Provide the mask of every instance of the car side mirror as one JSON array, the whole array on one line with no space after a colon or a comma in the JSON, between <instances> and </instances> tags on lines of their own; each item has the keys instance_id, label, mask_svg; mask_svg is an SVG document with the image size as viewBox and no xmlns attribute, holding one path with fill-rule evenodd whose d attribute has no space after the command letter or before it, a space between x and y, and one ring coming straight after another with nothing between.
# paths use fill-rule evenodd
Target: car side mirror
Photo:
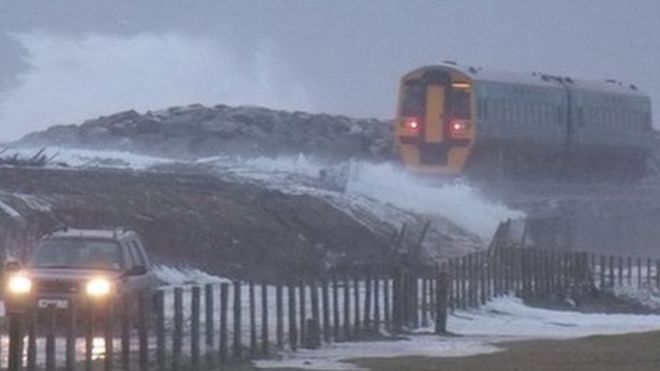
<instances>
[{"instance_id":1,"label":"car side mirror","mask_svg":"<svg viewBox=\"0 0 660 371\"><path fill-rule=\"evenodd\" d=\"M127 274L132 276L143 275L147 273L147 271L146 267L138 265L134 266L127 272Z\"/></svg>"},{"instance_id":2,"label":"car side mirror","mask_svg":"<svg viewBox=\"0 0 660 371\"><path fill-rule=\"evenodd\" d=\"M21 269L21 265L20 262L16 261L7 261L4 266L5 271L8 272L15 272Z\"/></svg>"}]
</instances>

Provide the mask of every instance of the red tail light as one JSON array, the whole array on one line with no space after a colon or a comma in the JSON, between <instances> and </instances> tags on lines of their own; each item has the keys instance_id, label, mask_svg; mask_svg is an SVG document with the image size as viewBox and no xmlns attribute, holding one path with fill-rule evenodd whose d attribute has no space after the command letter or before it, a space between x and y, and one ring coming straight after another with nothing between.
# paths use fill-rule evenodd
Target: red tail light
<instances>
[{"instance_id":1,"label":"red tail light","mask_svg":"<svg viewBox=\"0 0 660 371\"><path fill-rule=\"evenodd\" d=\"M466 121L458 120L452 120L449 126L450 136L453 138L459 139L467 137L469 133L469 126Z\"/></svg>"},{"instance_id":2,"label":"red tail light","mask_svg":"<svg viewBox=\"0 0 660 371\"><path fill-rule=\"evenodd\" d=\"M403 125L407 132L411 133L412 134L417 134L420 132L422 125L421 119L417 117L406 117L403 121Z\"/></svg>"}]
</instances>

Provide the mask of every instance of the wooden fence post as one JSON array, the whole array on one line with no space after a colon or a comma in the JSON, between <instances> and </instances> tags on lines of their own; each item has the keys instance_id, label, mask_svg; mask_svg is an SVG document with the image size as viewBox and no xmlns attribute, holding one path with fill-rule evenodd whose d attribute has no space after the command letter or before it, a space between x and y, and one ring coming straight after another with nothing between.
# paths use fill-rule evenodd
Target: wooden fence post
<instances>
[{"instance_id":1,"label":"wooden fence post","mask_svg":"<svg viewBox=\"0 0 660 371\"><path fill-rule=\"evenodd\" d=\"M473 308L478 307L477 300L476 270L475 257L476 259L475 253L468 254L468 270L469 292L469 306Z\"/></svg>"},{"instance_id":2,"label":"wooden fence post","mask_svg":"<svg viewBox=\"0 0 660 371\"><path fill-rule=\"evenodd\" d=\"M435 334L443 334L447 332L447 292L448 280L449 278L447 272L440 272L436 279L436 308Z\"/></svg>"},{"instance_id":3,"label":"wooden fence post","mask_svg":"<svg viewBox=\"0 0 660 371\"><path fill-rule=\"evenodd\" d=\"M157 368L160 370L165 370L166 364L165 356L166 350L165 313L165 296L163 290L159 290L155 292L156 309L156 339L157 347L156 352Z\"/></svg>"},{"instance_id":4,"label":"wooden fence post","mask_svg":"<svg viewBox=\"0 0 660 371\"><path fill-rule=\"evenodd\" d=\"M199 286L193 286L191 296L191 329L190 354L191 366L193 370L197 370L199 366L200 346L199 342L200 334L200 323L201 299L200 301L201 290ZM146 348L145 353L146 355Z\"/></svg>"},{"instance_id":5,"label":"wooden fence post","mask_svg":"<svg viewBox=\"0 0 660 371\"><path fill-rule=\"evenodd\" d=\"M552 288L553 274L554 276L552 261L550 252L547 250L543 250L542 255L543 253L543 261L544 283L544 295L546 299L551 298L553 293Z\"/></svg>"},{"instance_id":6,"label":"wooden fence post","mask_svg":"<svg viewBox=\"0 0 660 371\"><path fill-rule=\"evenodd\" d=\"M321 281L321 292L322 310L323 332L323 338L325 342L330 342L332 335L332 328L330 322L330 316L331 310L329 292L329 284L326 276L324 276Z\"/></svg>"},{"instance_id":7,"label":"wooden fence post","mask_svg":"<svg viewBox=\"0 0 660 371\"><path fill-rule=\"evenodd\" d=\"M419 271L420 270L416 269L410 272L410 279L412 290L412 298L411 303L412 311L411 309L412 314L411 316L412 328L415 329L419 328L419 296L420 286L419 288L420 279Z\"/></svg>"},{"instance_id":8,"label":"wooden fence post","mask_svg":"<svg viewBox=\"0 0 660 371\"><path fill-rule=\"evenodd\" d=\"M66 360L65 371L74 371L76 367L76 357L77 321L78 304L76 300L71 300L69 311L67 318L66 343ZM36 370L36 359L30 360L31 352L28 352L28 370ZM30 339L30 346L35 348L32 353L36 353L36 334L33 333ZM36 320L36 311L33 311L32 318L32 331L34 331L34 323ZM33 358L37 354L32 354Z\"/></svg>"},{"instance_id":9,"label":"wooden fence post","mask_svg":"<svg viewBox=\"0 0 660 371\"><path fill-rule=\"evenodd\" d=\"M290 347L292 351L297 351L298 335L297 327L296 308L296 288L294 283L290 282L287 286L288 292L288 311L289 339Z\"/></svg>"},{"instance_id":10,"label":"wooden fence post","mask_svg":"<svg viewBox=\"0 0 660 371\"><path fill-rule=\"evenodd\" d=\"M24 313L16 312L9 312L9 344L8 367L8 371L20 370L22 365L23 345L23 329Z\"/></svg>"},{"instance_id":11,"label":"wooden fence post","mask_svg":"<svg viewBox=\"0 0 660 371\"><path fill-rule=\"evenodd\" d=\"M306 289L306 285L303 278L300 282L299 287L299 313L300 317L299 319L300 325L299 323L300 335L300 344L304 345L305 338L307 333L306 325L307 315L306 310L307 306Z\"/></svg>"},{"instance_id":12,"label":"wooden fence post","mask_svg":"<svg viewBox=\"0 0 660 371\"><path fill-rule=\"evenodd\" d=\"M48 371L55 371L56 365L55 342L56 320L57 322L56 313L56 309L55 305L50 305L47 309L47 323L46 342L45 353L46 351L45 370Z\"/></svg>"},{"instance_id":13,"label":"wooden fence post","mask_svg":"<svg viewBox=\"0 0 660 371\"><path fill-rule=\"evenodd\" d=\"M392 324L392 318L391 313L392 305L390 293L390 279L388 275L385 275L382 283L383 293L383 304L384 324L386 329L390 331Z\"/></svg>"},{"instance_id":14,"label":"wooden fence post","mask_svg":"<svg viewBox=\"0 0 660 371\"><path fill-rule=\"evenodd\" d=\"M149 325L150 299L145 293L140 293L138 297L138 316L139 320L138 327L139 357L139 367L140 371L144 371L148 370L149 360L148 337L149 339ZM199 331L199 325L197 329Z\"/></svg>"},{"instance_id":15,"label":"wooden fence post","mask_svg":"<svg viewBox=\"0 0 660 371\"><path fill-rule=\"evenodd\" d=\"M249 315L250 337L250 356L252 357L256 356L257 352L257 335L256 312L256 304L255 289L255 285L253 281L249 281L248 285L249 293Z\"/></svg>"},{"instance_id":16,"label":"wooden fence post","mask_svg":"<svg viewBox=\"0 0 660 371\"><path fill-rule=\"evenodd\" d=\"M33 309L25 313L26 319L28 321L27 326L28 339L27 352L27 371L35 371L37 367L36 361L37 355L37 335L36 330L37 314L37 310ZM70 311L69 320L67 324L67 342L66 357L67 355L66 365L67 371L72 370L71 365L75 364L75 360L71 358L71 339L76 337L75 331L71 325L71 317L75 311L75 305L72 300Z\"/></svg>"},{"instance_id":17,"label":"wooden fence post","mask_svg":"<svg viewBox=\"0 0 660 371\"><path fill-rule=\"evenodd\" d=\"M214 286L211 284L206 284L204 287L205 315L205 336L206 354L207 364L208 368L212 368L213 364L213 352L211 351L214 347L214 295L213 290Z\"/></svg>"},{"instance_id":18,"label":"wooden fence post","mask_svg":"<svg viewBox=\"0 0 660 371\"><path fill-rule=\"evenodd\" d=\"M338 341L340 337L340 314L339 310L340 306L339 301L339 287L336 273L333 272L332 277L332 295L333 317L333 335L334 341Z\"/></svg>"},{"instance_id":19,"label":"wooden fence post","mask_svg":"<svg viewBox=\"0 0 660 371\"><path fill-rule=\"evenodd\" d=\"M322 334L321 333L319 296L317 284L315 279L311 279L310 284L311 308L311 317L308 321L307 331L306 338L307 336L306 346L312 349L316 349L320 347ZM310 329L309 325L313 326Z\"/></svg>"},{"instance_id":20,"label":"wooden fence post","mask_svg":"<svg viewBox=\"0 0 660 371\"><path fill-rule=\"evenodd\" d=\"M615 286L615 274L614 270L615 262L615 257L610 255L609 260L609 279L608 279L610 288L614 288Z\"/></svg>"},{"instance_id":21,"label":"wooden fence post","mask_svg":"<svg viewBox=\"0 0 660 371\"><path fill-rule=\"evenodd\" d=\"M365 295L364 298L364 314L363 318L364 328L366 332L370 331L371 327L371 309L372 291L371 278L368 270L364 276Z\"/></svg>"},{"instance_id":22,"label":"wooden fence post","mask_svg":"<svg viewBox=\"0 0 660 371\"><path fill-rule=\"evenodd\" d=\"M403 279L401 270L398 266L394 272L394 276L392 284L393 287L392 292L392 328L394 333L399 333L402 329L402 300L401 296L402 288L402 283Z\"/></svg>"},{"instance_id":23,"label":"wooden fence post","mask_svg":"<svg viewBox=\"0 0 660 371\"><path fill-rule=\"evenodd\" d=\"M526 249L521 249L522 258L521 256L522 280L522 297L523 301L528 301L531 295L530 281L529 283L528 250Z\"/></svg>"},{"instance_id":24,"label":"wooden fence post","mask_svg":"<svg viewBox=\"0 0 660 371\"><path fill-rule=\"evenodd\" d=\"M309 287L310 291L311 311L311 318L315 321L319 323L321 318L320 311L320 305L318 291L317 283L315 279L311 279Z\"/></svg>"},{"instance_id":25,"label":"wooden fence post","mask_svg":"<svg viewBox=\"0 0 660 371\"><path fill-rule=\"evenodd\" d=\"M276 338L277 346L278 350L282 350L284 346L284 325L283 296L283 289L282 284L278 282L276 288Z\"/></svg>"},{"instance_id":26,"label":"wooden fence post","mask_svg":"<svg viewBox=\"0 0 660 371\"><path fill-rule=\"evenodd\" d=\"M172 340L173 341L172 354L172 371L179 371L181 366L181 361L183 330L183 291L182 287L175 287L174 292L174 332Z\"/></svg>"},{"instance_id":27,"label":"wooden fence post","mask_svg":"<svg viewBox=\"0 0 660 371\"><path fill-rule=\"evenodd\" d=\"M423 274L422 277L422 290L421 300L422 316L421 320L422 324L422 328L428 326L428 319L427 308L428 310L427 295L428 283L427 278L425 274Z\"/></svg>"},{"instance_id":28,"label":"wooden fence post","mask_svg":"<svg viewBox=\"0 0 660 371\"><path fill-rule=\"evenodd\" d=\"M120 320L121 346L121 363L122 369L126 370L130 370L131 367L130 362L130 349L131 333L130 310L130 299L126 294L120 298L121 302L120 303L121 307ZM86 361L88 364L89 362L87 359Z\"/></svg>"},{"instance_id":29,"label":"wooden fence post","mask_svg":"<svg viewBox=\"0 0 660 371\"><path fill-rule=\"evenodd\" d=\"M638 275L637 284L637 288L640 289L642 288L642 275L643 277L642 268L642 260L641 258L637 258L637 269Z\"/></svg>"},{"instance_id":30,"label":"wooden fence post","mask_svg":"<svg viewBox=\"0 0 660 371\"><path fill-rule=\"evenodd\" d=\"M468 259L467 261L467 256L462 256L459 260L459 275L460 297L460 308L464 310L467 309L468 304L467 297L467 279L468 273L467 265Z\"/></svg>"},{"instance_id":31,"label":"wooden fence post","mask_svg":"<svg viewBox=\"0 0 660 371\"><path fill-rule=\"evenodd\" d=\"M381 299L380 290L380 271L377 271L373 278L374 307L373 320L374 324L374 328L377 332L381 325L381 302L380 297Z\"/></svg>"},{"instance_id":32,"label":"wooden fence post","mask_svg":"<svg viewBox=\"0 0 660 371\"><path fill-rule=\"evenodd\" d=\"M655 279L655 281L656 289L660 289L660 260L656 260Z\"/></svg>"},{"instance_id":33,"label":"wooden fence post","mask_svg":"<svg viewBox=\"0 0 660 371\"><path fill-rule=\"evenodd\" d=\"M242 292L241 294L242 287L240 281L234 281L234 289L233 312L233 323L234 327L233 340L233 351L234 357L238 358L238 359L242 358Z\"/></svg>"},{"instance_id":34,"label":"wooden fence post","mask_svg":"<svg viewBox=\"0 0 660 371\"><path fill-rule=\"evenodd\" d=\"M479 252L478 257L479 255L479 262L478 269L480 280L480 298L479 305L483 305L487 303L489 272L490 268L486 258L487 258L486 252Z\"/></svg>"},{"instance_id":35,"label":"wooden fence post","mask_svg":"<svg viewBox=\"0 0 660 371\"><path fill-rule=\"evenodd\" d=\"M262 314L261 323L261 334L262 354L267 355L269 352L269 311L268 288L267 284L264 280L261 285L261 316Z\"/></svg>"},{"instance_id":36,"label":"wooden fence post","mask_svg":"<svg viewBox=\"0 0 660 371\"><path fill-rule=\"evenodd\" d=\"M629 286L632 287L632 273L633 269L632 264L632 259L631 257L627 257L627 281Z\"/></svg>"},{"instance_id":37,"label":"wooden fence post","mask_svg":"<svg viewBox=\"0 0 660 371\"><path fill-rule=\"evenodd\" d=\"M351 307L350 302L351 297L350 294L350 282L349 278L346 273L343 278L344 278L344 288L343 292L344 296L343 305L344 303L344 309L343 313L344 317L344 339L348 339L352 336L351 332L350 317L350 311Z\"/></svg>"},{"instance_id":38,"label":"wooden fence post","mask_svg":"<svg viewBox=\"0 0 660 371\"><path fill-rule=\"evenodd\" d=\"M228 332L229 328L228 324L229 296L229 283L221 283L220 290L220 328L219 351L219 355L220 363L224 365L227 361L228 355Z\"/></svg>"},{"instance_id":39,"label":"wooden fence post","mask_svg":"<svg viewBox=\"0 0 660 371\"><path fill-rule=\"evenodd\" d=\"M447 269L449 276L449 307L452 312L457 308L457 282L458 284L457 277L457 271L455 265L455 259L453 258L448 259Z\"/></svg>"},{"instance_id":40,"label":"wooden fence post","mask_svg":"<svg viewBox=\"0 0 660 371\"><path fill-rule=\"evenodd\" d=\"M358 337L361 332L361 321L360 316L361 318L360 307L360 291L359 278L356 273L353 280L354 286L354 332L355 336Z\"/></svg>"}]
</instances>

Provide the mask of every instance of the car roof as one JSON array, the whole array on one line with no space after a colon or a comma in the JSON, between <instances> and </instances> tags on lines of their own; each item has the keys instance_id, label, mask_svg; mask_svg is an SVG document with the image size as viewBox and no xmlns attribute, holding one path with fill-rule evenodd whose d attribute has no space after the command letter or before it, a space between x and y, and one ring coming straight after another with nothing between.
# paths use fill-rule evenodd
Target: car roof
<instances>
[{"instance_id":1,"label":"car roof","mask_svg":"<svg viewBox=\"0 0 660 371\"><path fill-rule=\"evenodd\" d=\"M65 229L57 230L45 236L44 239L62 238L85 239L96 239L117 240L121 240L135 238L137 237L136 233L132 231L121 229L112 229L108 230L104 229L75 229L67 228Z\"/></svg>"}]
</instances>

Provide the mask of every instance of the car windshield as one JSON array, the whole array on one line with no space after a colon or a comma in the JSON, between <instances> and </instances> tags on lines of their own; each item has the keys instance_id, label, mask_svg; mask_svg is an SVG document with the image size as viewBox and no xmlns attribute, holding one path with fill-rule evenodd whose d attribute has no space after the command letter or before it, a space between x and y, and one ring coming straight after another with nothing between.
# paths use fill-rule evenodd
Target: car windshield
<instances>
[{"instance_id":1,"label":"car windshield","mask_svg":"<svg viewBox=\"0 0 660 371\"><path fill-rule=\"evenodd\" d=\"M29 266L39 268L62 268L85 269L100 269L117 270L121 269L121 260L120 247L116 242L99 240L54 239L44 241L37 247L28 264Z\"/></svg>"}]
</instances>

